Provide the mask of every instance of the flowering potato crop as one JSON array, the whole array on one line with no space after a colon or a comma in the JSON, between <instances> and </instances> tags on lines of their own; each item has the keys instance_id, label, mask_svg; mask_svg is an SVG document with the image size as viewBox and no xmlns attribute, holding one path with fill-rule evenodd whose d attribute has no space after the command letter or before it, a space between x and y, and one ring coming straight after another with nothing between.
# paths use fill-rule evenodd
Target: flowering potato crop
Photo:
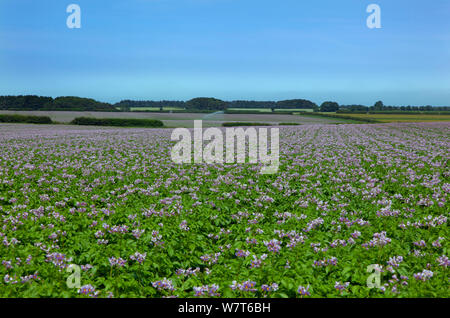
<instances>
[{"instance_id":1,"label":"flowering potato crop","mask_svg":"<svg viewBox=\"0 0 450 318\"><path fill-rule=\"evenodd\" d=\"M15 125L0 125L0 297L449 297L448 223L450 182L449 159L450 123L428 123L422 124L337 125L307 125L280 128L280 167L277 174L260 176L258 165L244 164L207 165L178 165L171 161L171 129L108 129ZM78 287L67 284L78 265L80 269ZM379 273L379 285L368 287L368 277Z\"/></svg>"}]
</instances>

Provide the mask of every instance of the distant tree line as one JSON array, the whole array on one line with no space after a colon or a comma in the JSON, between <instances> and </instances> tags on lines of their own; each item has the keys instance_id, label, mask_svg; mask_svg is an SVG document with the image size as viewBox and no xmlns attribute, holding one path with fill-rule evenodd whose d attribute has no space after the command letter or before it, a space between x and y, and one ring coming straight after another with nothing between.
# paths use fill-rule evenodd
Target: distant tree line
<instances>
[{"instance_id":1,"label":"distant tree line","mask_svg":"<svg viewBox=\"0 0 450 318\"><path fill-rule=\"evenodd\" d=\"M377 101L373 106L355 105L343 105L339 106L339 112L402 112L406 111L411 112L417 112L446 111L450 111L450 107L448 106L434 107L430 105L424 106L388 106L384 105L382 101Z\"/></svg>"},{"instance_id":2,"label":"distant tree line","mask_svg":"<svg viewBox=\"0 0 450 318\"><path fill-rule=\"evenodd\" d=\"M246 109L253 108L282 109L313 109L318 110L319 108L315 103L304 99L297 99L277 101L252 101L246 100L224 101L214 98L201 97L199 98L195 98L188 101L140 101L124 100L113 105L122 109L129 109L132 107L154 107L158 108L169 107L177 107L186 109L207 110L224 110L230 108L242 108Z\"/></svg>"},{"instance_id":3,"label":"distant tree line","mask_svg":"<svg viewBox=\"0 0 450 318\"><path fill-rule=\"evenodd\" d=\"M186 106L186 102L184 101L172 101L168 100L156 101L143 101L127 100L123 100L118 103L114 104L115 107L119 107L122 110L128 111L133 107L152 107L159 108L162 110L163 107L174 107L185 108Z\"/></svg>"},{"instance_id":4,"label":"distant tree line","mask_svg":"<svg viewBox=\"0 0 450 318\"><path fill-rule=\"evenodd\" d=\"M416 106L385 106L382 101L376 102L373 106L357 105L340 105L336 102L330 101L325 101L319 106L313 102L305 99L296 99L277 101L264 101L244 100L224 101L214 98L195 98L188 101L132 101L126 100L116 104L114 106L127 107L158 107L162 110L165 107L177 107L189 110L223 110L232 108L251 109L270 109L274 111L277 109L312 109L316 112L366 112L389 111L450 111L450 107Z\"/></svg>"},{"instance_id":5,"label":"distant tree line","mask_svg":"<svg viewBox=\"0 0 450 318\"><path fill-rule=\"evenodd\" d=\"M93 99L68 96L69 97L59 97L55 98L32 95L22 95L18 96L0 96L0 110L25 110L29 111L38 110L44 110L49 111L54 110L61 111L116 111L116 108L110 104L97 101Z\"/></svg>"},{"instance_id":6,"label":"distant tree line","mask_svg":"<svg viewBox=\"0 0 450 318\"><path fill-rule=\"evenodd\" d=\"M357 105L340 105L336 102L332 101L325 101L319 106L310 100L302 99L295 99L276 101L262 101L244 100L224 101L219 99L207 97L196 98L186 101L173 101L169 100L155 101L144 101L124 100L115 104L111 104L97 101L93 99L69 96L56 98L32 95L21 95L19 96L0 96L0 110L36 110L98 111L130 111L132 107L136 108L143 107L155 107L161 110L165 107L175 107L183 109L187 111L191 110L204 111L215 111L224 110L232 108L240 108L244 109L261 108L270 109L274 111L277 109L312 109L316 112L338 112L342 113L355 112L392 112L415 111L419 112L432 111L450 111L450 107L416 106L385 106L382 101L377 101L373 106Z\"/></svg>"}]
</instances>

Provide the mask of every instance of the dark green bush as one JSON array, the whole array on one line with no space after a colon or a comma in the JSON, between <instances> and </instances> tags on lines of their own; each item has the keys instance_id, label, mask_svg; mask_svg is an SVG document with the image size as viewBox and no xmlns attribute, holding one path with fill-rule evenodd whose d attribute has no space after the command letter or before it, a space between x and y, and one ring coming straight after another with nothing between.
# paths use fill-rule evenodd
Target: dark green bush
<instances>
[{"instance_id":1,"label":"dark green bush","mask_svg":"<svg viewBox=\"0 0 450 318\"><path fill-rule=\"evenodd\" d=\"M50 117L46 116L34 116L14 115L0 115L0 122L7 123L22 123L43 124L51 124L53 123Z\"/></svg>"},{"instance_id":2,"label":"dark green bush","mask_svg":"<svg viewBox=\"0 0 450 318\"><path fill-rule=\"evenodd\" d=\"M82 125L105 126L130 127L164 127L163 122L159 120L149 119L135 119L113 118L98 118L78 117L73 120L70 124L77 125Z\"/></svg>"}]
</instances>

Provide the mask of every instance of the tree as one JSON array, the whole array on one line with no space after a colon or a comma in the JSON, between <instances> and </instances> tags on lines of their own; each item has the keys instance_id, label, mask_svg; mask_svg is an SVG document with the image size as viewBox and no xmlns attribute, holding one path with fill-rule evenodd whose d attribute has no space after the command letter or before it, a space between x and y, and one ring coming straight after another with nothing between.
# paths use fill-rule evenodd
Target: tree
<instances>
[{"instance_id":1,"label":"tree","mask_svg":"<svg viewBox=\"0 0 450 318\"><path fill-rule=\"evenodd\" d=\"M317 105L313 102L308 100L302 99L293 99L289 100L286 100L278 101L276 106L278 107L276 108L289 109L316 109Z\"/></svg>"},{"instance_id":2,"label":"tree","mask_svg":"<svg viewBox=\"0 0 450 318\"><path fill-rule=\"evenodd\" d=\"M116 108L111 105L111 104L99 102L93 99L76 97L74 96L67 96L65 97L58 97L54 99L51 107L47 110L61 110L84 111L116 111Z\"/></svg>"},{"instance_id":3,"label":"tree","mask_svg":"<svg viewBox=\"0 0 450 318\"><path fill-rule=\"evenodd\" d=\"M227 108L266 108L275 109L277 104L277 102L273 101L268 101L238 100L234 100L236 101L231 101L227 102Z\"/></svg>"},{"instance_id":4,"label":"tree","mask_svg":"<svg viewBox=\"0 0 450 318\"><path fill-rule=\"evenodd\" d=\"M321 112L335 112L339 110L339 104L335 102L330 101L326 101L321 104L320 109Z\"/></svg>"},{"instance_id":5,"label":"tree","mask_svg":"<svg viewBox=\"0 0 450 318\"><path fill-rule=\"evenodd\" d=\"M382 101L377 101L374 105L374 110L382 110L384 107L384 105Z\"/></svg>"},{"instance_id":6,"label":"tree","mask_svg":"<svg viewBox=\"0 0 450 318\"><path fill-rule=\"evenodd\" d=\"M17 96L0 96L0 109L21 110L39 110L43 109L47 105L52 103L53 99L50 97L45 97L33 95L21 95Z\"/></svg>"},{"instance_id":7,"label":"tree","mask_svg":"<svg viewBox=\"0 0 450 318\"><path fill-rule=\"evenodd\" d=\"M186 109L205 110L225 110L227 107L227 103L221 100L214 98L208 98L203 97L199 98L195 98L190 100L186 102Z\"/></svg>"},{"instance_id":8,"label":"tree","mask_svg":"<svg viewBox=\"0 0 450 318\"><path fill-rule=\"evenodd\" d=\"M349 112L367 112L369 109L369 107L362 105L340 105L339 107L339 111L342 112L342 111Z\"/></svg>"}]
</instances>

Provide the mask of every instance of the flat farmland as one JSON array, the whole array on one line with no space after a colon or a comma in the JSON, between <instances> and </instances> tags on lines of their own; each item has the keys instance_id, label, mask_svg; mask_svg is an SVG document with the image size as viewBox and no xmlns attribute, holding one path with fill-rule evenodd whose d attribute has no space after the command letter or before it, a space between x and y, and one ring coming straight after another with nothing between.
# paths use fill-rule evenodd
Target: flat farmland
<instances>
[{"instance_id":1,"label":"flat farmland","mask_svg":"<svg viewBox=\"0 0 450 318\"><path fill-rule=\"evenodd\" d=\"M133 111L153 111L158 112L160 109L160 107L130 107L130 110ZM182 110L182 108L178 107L177 107L166 106L162 108L165 110L169 110L167 111L174 110ZM120 107L118 107L116 108L120 110Z\"/></svg>"},{"instance_id":2,"label":"flat farmland","mask_svg":"<svg viewBox=\"0 0 450 318\"><path fill-rule=\"evenodd\" d=\"M450 172L448 162L450 155L450 123L421 123L415 124L328 125L312 124L280 128L280 170L274 175L259 175L260 164L174 164L170 155L174 142L170 141L171 129L122 129L52 125L0 124L0 293L0 297L352 297L449 297L448 278ZM81 286L74 288L66 283L74 266L79 268ZM368 288L367 281L371 273L378 273L380 281L376 288Z\"/></svg>"},{"instance_id":3,"label":"flat farmland","mask_svg":"<svg viewBox=\"0 0 450 318\"><path fill-rule=\"evenodd\" d=\"M446 121L450 121L450 115L426 114L357 114L337 113L334 115L350 116L350 117L366 119L373 119L379 122L387 123L394 122L429 122Z\"/></svg>"},{"instance_id":4,"label":"flat farmland","mask_svg":"<svg viewBox=\"0 0 450 318\"><path fill-rule=\"evenodd\" d=\"M229 110L236 111L247 111L266 112L272 112L271 108L229 108ZM275 111L282 112L313 112L313 109L303 109L299 108L295 109L287 109L275 108Z\"/></svg>"},{"instance_id":5,"label":"flat farmland","mask_svg":"<svg viewBox=\"0 0 450 318\"><path fill-rule=\"evenodd\" d=\"M294 115L272 114L224 114L220 112L211 114L199 113L163 113L153 112L149 113L129 112L94 112L50 111L0 111L0 114L15 114L41 116L49 116L53 121L61 123L68 123L77 117L114 118L132 118L155 119L162 120L166 127L193 127L193 120L203 120L204 127L219 126L224 122L258 122L276 124L286 122L304 124L320 124L347 123L351 121L344 119L326 118Z\"/></svg>"}]
</instances>

